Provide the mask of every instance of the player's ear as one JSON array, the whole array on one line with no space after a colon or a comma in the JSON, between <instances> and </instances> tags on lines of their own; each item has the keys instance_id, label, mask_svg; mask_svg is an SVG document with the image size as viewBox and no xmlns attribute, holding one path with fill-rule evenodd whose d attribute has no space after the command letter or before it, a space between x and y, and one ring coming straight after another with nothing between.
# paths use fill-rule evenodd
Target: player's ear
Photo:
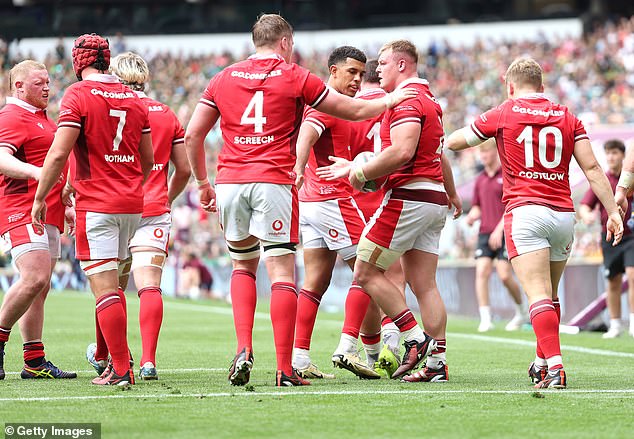
<instances>
[{"instance_id":1,"label":"player's ear","mask_svg":"<svg viewBox=\"0 0 634 439\"><path fill-rule=\"evenodd\" d=\"M329 72L331 76L335 76L337 72L337 66L338 65L334 64L330 66L329 67Z\"/></svg>"}]
</instances>

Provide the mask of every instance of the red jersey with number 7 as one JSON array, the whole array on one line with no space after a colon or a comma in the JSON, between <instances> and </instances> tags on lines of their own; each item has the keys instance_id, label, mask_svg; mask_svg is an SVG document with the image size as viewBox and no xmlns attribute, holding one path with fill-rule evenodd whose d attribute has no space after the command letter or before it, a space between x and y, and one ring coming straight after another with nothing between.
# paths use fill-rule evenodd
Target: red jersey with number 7
<instances>
[{"instance_id":1,"label":"red jersey with number 7","mask_svg":"<svg viewBox=\"0 0 634 439\"><path fill-rule=\"evenodd\" d=\"M199 102L218 110L221 116L220 123L224 144L218 156L218 170L215 183L244 183L261 182L281 184L293 184L295 179L294 167L296 142L305 104L315 107L327 96L328 90L321 79L298 65L286 63L280 55L274 54L264 56L254 55L245 60L229 66L212 78Z\"/></svg>"},{"instance_id":2,"label":"red jersey with number 7","mask_svg":"<svg viewBox=\"0 0 634 439\"><path fill-rule=\"evenodd\" d=\"M535 93L515 99L509 99L499 106L484 113L471 124L467 134L482 140L495 137L503 171L503 200L507 211L519 206L529 204L543 205L558 211L574 211L569 181L569 167L576 141L589 138L582 123L564 106L551 101L541 93Z\"/></svg>"},{"instance_id":3,"label":"red jersey with number 7","mask_svg":"<svg viewBox=\"0 0 634 439\"><path fill-rule=\"evenodd\" d=\"M136 94L112 75L100 74L91 74L82 81L73 84L65 91L60 107L58 127L68 127L80 129L80 133L71 155L71 183L76 190L76 210L113 214L124 213L141 213L143 209L143 175L140 160L139 147L142 133L150 133L148 109Z\"/></svg>"}]
</instances>

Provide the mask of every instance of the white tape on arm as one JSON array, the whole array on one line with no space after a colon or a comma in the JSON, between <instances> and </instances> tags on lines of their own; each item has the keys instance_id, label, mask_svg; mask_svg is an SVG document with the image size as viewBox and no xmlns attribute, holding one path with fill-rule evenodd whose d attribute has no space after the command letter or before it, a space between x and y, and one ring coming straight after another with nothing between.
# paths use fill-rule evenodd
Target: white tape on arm
<instances>
[{"instance_id":1,"label":"white tape on arm","mask_svg":"<svg viewBox=\"0 0 634 439\"><path fill-rule=\"evenodd\" d=\"M627 171L623 171L620 176L617 186L623 187L624 188L628 190L631 189L634 184L634 173L632 172Z\"/></svg>"}]
</instances>

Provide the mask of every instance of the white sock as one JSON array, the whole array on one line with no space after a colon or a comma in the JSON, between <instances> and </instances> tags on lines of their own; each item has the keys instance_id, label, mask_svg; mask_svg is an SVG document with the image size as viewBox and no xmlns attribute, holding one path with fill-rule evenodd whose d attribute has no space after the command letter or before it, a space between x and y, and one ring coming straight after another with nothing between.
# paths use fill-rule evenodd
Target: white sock
<instances>
[{"instance_id":1,"label":"white sock","mask_svg":"<svg viewBox=\"0 0 634 439\"><path fill-rule=\"evenodd\" d=\"M480 318L481 322L491 323L491 307L489 306L480 306L479 309Z\"/></svg>"},{"instance_id":2,"label":"white sock","mask_svg":"<svg viewBox=\"0 0 634 439\"><path fill-rule=\"evenodd\" d=\"M392 322L382 326L381 330L382 334L383 342L385 344L393 350L398 350L400 346L400 338L401 336L400 331L396 325Z\"/></svg>"},{"instance_id":3,"label":"white sock","mask_svg":"<svg viewBox=\"0 0 634 439\"><path fill-rule=\"evenodd\" d=\"M311 361L310 357L309 350L297 348L293 348L293 357L292 366L296 369L305 369L310 365Z\"/></svg>"},{"instance_id":4,"label":"white sock","mask_svg":"<svg viewBox=\"0 0 634 439\"><path fill-rule=\"evenodd\" d=\"M548 364L546 360L546 359L536 356L534 362L535 366L540 367L546 367Z\"/></svg>"},{"instance_id":5,"label":"white sock","mask_svg":"<svg viewBox=\"0 0 634 439\"><path fill-rule=\"evenodd\" d=\"M443 352L442 353L438 353L430 355L427 359L426 362L427 367L434 369L438 369L441 365L442 364L446 364L446 354L447 353Z\"/></svg>"},{"instance_id":6,"label":"white sock","mask_svg":"<svg viewBox=\"0 0 634 439\"><path fill-rule=\"evenodd\" d=\"M357 339L347 334L343 333L341 335L339 344L335 352L339 354L352 353L357 353Z\"/></svg>"},{"instance_id":7,"label":"white sock","mask_svg":"<svg viewBox=\"0 0 634 439\"><path fill-rule=\"evenodd\" d=\"M612 329L620 331L622 326L621 321L620 319L610 319L609 329Z\"/></svg>"},{"instance_id":8,"label":"white sock","mask_svg":"<svg viewBox=\"0 0 634 439\"><path fill-rule=\"evenodd\" d=\"M417 325L410 329L402 332L402 334L404 341L408 342L414 340L420 342L424 340L425 336L424 332L421 327L417 324Z\"/></svg>"},{"instance_id":9,"label":"white sock","mask_svg":"<svg viewBox=\"0 0 634 439\"><path fill-rule=\"evenodd\" d=\"M563 361L561 356L559 355L548 358L547 361L546 359L549 370L558 365L563 365Z\"/></svg>"},{"instance_id":10,"label":"white sock","mask_svg":"<svg viewBox=\"0 0 634 439\"><path fill-rule=\"evenodd\" d=\"M370 367L374 366L373 365L378 359L382 345L380 342L373 344L363 344L366 355L367 362Z\"/></svg>"},{"instance_id":11,"label":"white sock","mask_svg":"<svg viewBox=\"0 0 634 439\"><path fill-rule=\"evenodd\" d=\"M523 310L523 306L520 302L520 304L515 304L515 316L521 316L525 315L524 308Z\"/></svg>"}]
</instances>

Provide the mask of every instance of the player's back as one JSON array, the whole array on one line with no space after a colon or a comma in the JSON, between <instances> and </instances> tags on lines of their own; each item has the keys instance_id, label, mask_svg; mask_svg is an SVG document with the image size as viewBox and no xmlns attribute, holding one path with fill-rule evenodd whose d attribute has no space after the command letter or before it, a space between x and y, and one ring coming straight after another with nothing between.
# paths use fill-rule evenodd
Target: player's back
<instances>
[{"instance_id":1,"label":"player's back","mask_svg":"<svg viewBox=\"0 0 634 439\"><path fill-rule=\"evenodd\" d=\"M154 156L154 163L153 168L147 180L143 186L144 196L144 202L143 217L162 215L170 210L168 204L168 177L169 163L173 146L184 143L184 130L173 111L166 105L148 97L144 93L136 92L149 111L149 119L152 135L152 140Z\"/></svg>"},{"instance_id":2,"label":"player's back","mask_svg":"<svg viewBox=\"0 0 634 439\"><path fill-rule=\"evenodd\" d=\"M141 213L143 208L143 175L141 166L139 149L142 133L149 133L148 110L134 92L124 85L118 82L114 76L95 74L69 87L65 93L60 108L59 127L72 127L81 129L80 133L73 151L71 166L72 183L77 192L77 209L108 213Z\"/></svg>"},{"instance_id":3,"label":"player's back","mask_svg":"<svg viewBox=\"0 0 634 439\"><path fill-rule=\"evenodd\" d=\"M357 122L350 122L350 153L353 158L362 152L367 151L379 154L381 150L380 125L383 118L383 113L373 118ZM381 98L387 95L385 91L377 87L363 90L354 97L358 99L371 100Z\"/></svg>"},{"instance_id":4,"label":"player's back","mask_svg":"<svg viewBox=\"0 0 634 439\"><path fill-rule=\"evenodd\" d=\"M409 87L418 89L418 95L414 98L407 99L390 110L386 111L381 126L382 149L390 148L391 144L390 130L402 124L409 123L417 123L421 125L421 131L416 152L410 160L390 175L385 187L390 188L402 186L413 180L420 179L432 180L442 184L443 180L441 163L442 145L444 134L442 122L442 109L430 90L426 80L419 78L410 78L400 84L398 88Z\"/></svg>"},{"instance_id":5,"label":"player's back","mask_svg":"<svg viewBox=\"0 0 634 439\"><path fill-rule=\"evenodd\" d=\"M304 123L309 123L321 135L311 148L304 176L304 183L299 192L299 201L318 201L349 197L352 193L352 187L346 179L338 179L331 181L324 180L316 175L316 168L327 166L332 163L329 157L333 156L340 157L350 160L350 122L326 114L317 110L307 107L304 114Z\"/></svg>"},{"instance_id":6,"label":"player's back","mask_svg":"<svg viewBox=\"0 0 634 439\"><path fill-rule=\"evenodd\" d=\"M280 55L254 56L228 67L213 78L200 101L217 108L221 116L220 125L223 135L224 145L218 157L218 172L215 183L236 183L265 182L283 184L294 184L295 146L304 105L318 105L328 92L322 80L316 81L308 71L294 64L287 64Z\"/></svg>"},{"instance_id":7,"label":"player's back","mask_svg":"<svg viewBox=\"0 0 634 439\"><path fill-rule=\"evenodd\" d=\"M576 141L588 138L582 123L565 107L551 101L542 94L536 93L527 96L508 100L499 107L483 115L486 119L490 117L498 120L484 122L497 124L496 140L504 174L504 201L507 210L523 204L541 204L560 210L573 211L569 180L569 167Z\"/></svg>"}]
</instances>

